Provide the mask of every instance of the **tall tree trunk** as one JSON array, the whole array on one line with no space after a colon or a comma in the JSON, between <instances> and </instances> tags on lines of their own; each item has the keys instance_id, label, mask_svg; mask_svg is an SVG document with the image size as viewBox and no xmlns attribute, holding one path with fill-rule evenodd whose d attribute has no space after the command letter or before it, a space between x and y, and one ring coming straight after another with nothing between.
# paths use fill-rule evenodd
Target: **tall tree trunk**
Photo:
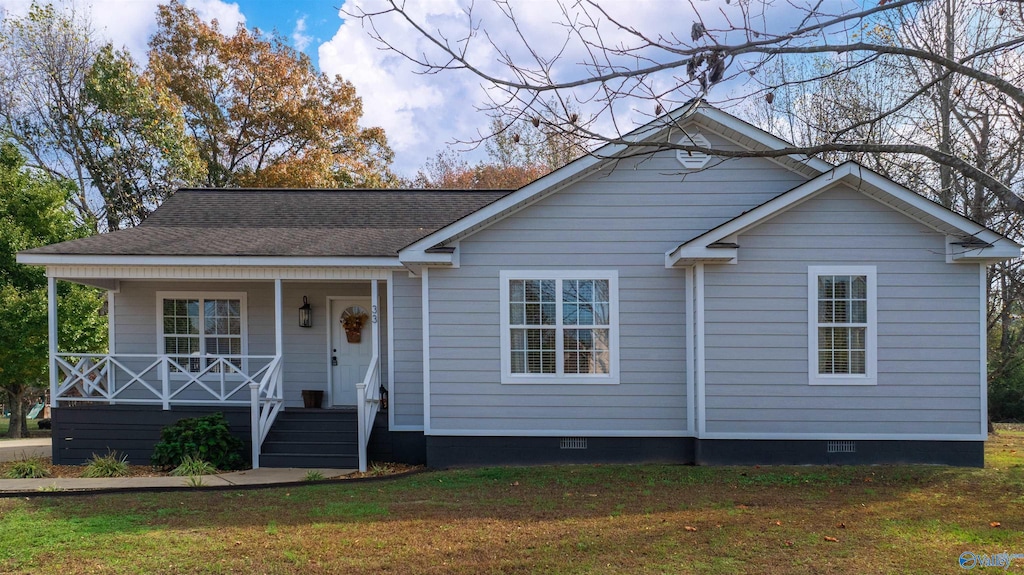
<instances>
[{"instance_id":1,"label":"tall tree trunk","mask_svg":"<svg viewBox=\"0 0 1024 575\"><path fill-rule=\"evenodd\" d=\"M23 438L28 437L28 427L26 415L25 403L28 392L27 388L21 388L18 392L9 392L10 404L10 421L7 438Z\"/></svg>"}]
</instances>

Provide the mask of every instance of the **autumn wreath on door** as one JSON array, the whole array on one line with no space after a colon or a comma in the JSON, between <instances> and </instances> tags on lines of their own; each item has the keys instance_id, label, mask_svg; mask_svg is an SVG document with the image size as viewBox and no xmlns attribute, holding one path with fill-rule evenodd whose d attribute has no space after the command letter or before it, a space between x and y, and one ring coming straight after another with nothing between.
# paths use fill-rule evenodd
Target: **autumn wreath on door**
<instances>
[{"instance_id":1,"label":"autumn wreath on door","mask_svg":"<svg viewBox=\"0 0 1024 575\"><path fill-rule=\"evenodd\" d=\"M360 343L362 329L368 318L368 314L359 306L350 306L342 312L340 321L345 331L348 343Z\"/></svg>"}]
</instances>

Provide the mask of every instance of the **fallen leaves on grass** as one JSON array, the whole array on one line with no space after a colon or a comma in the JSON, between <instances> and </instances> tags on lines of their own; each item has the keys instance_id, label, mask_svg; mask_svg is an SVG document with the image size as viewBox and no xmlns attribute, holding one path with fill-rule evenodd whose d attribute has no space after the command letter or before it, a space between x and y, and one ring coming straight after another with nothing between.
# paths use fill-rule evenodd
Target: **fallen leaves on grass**
<instances>
[{"instance_id":1,"label":"fallen leaves on grass","mask_svg":"<svg viewBox=\"0 0 1024 575\"><path fill-rule=\"evenodd\" d=\"M692 526L686 525L685 527L684 525L684 530L688 532L696 532L697 530L697 528Z\"/></svg>"},{"instance_id":2,"label":"fallen leaves on grass","mask_svg":"<svg viewBox=\"0 0 1024 575\"><path fill-rule=\"evenodd\" d=\"M997 528L1001 527L1001 523L997 521L993 521L988 525L993 528Z\"/></svg>"},{"instance_id":3,"label":"fallen leaves on grass","mask_svg":"<svg viewBox=\"0 0 1024 575\"><path fill-rule=\"evenodd\" d=\"M839 539L834 537L828 536L824 536L824 540L826 541L833 542L839 542Z\"/></svg>"}]
</instances>

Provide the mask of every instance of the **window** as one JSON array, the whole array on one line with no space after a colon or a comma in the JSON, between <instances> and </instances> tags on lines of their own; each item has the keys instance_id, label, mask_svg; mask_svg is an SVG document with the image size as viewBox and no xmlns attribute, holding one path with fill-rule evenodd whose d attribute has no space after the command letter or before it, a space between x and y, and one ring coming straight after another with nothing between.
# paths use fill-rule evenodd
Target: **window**
<instances>
[{"instance_id":1,"label":"window","mask_svg":"<svg viewBox=\"0 0 1024 575\"><path fill-rule=\"evenodd\" d=\"M617 273L612 271L551 272L546 271L502 271L501 275L502 383L618 383L617 351Z\"/></svg>"},{"instance_id":2,"label":"window","mask_svg":"<svg viewBox=\"0 0 1024 575\"><path fill-rule=\"evenodd\" d=\"M159 353L167 354L187 372L196 373L203 371L215 361L214 356L229 356L228 361L244 370L242 356L247 355L245 294L229 293L215 293L203 294L172 292L157 292L160 349ZM220 372L220 366L215 366L210 372ZM172 365L172 371L182 371Z\"/></svg>"},{"instance_id":3,"label":"window","mask_svg":"<svg viewBox=\"0 0 1024 575\"><path fill-rule=\"evenodd\" d=\"M874 266L809 267L808 303L809 307L809 383L819 385L873 385L877 383L876 368L876 271Z\"/></svg>"}]
</instances>

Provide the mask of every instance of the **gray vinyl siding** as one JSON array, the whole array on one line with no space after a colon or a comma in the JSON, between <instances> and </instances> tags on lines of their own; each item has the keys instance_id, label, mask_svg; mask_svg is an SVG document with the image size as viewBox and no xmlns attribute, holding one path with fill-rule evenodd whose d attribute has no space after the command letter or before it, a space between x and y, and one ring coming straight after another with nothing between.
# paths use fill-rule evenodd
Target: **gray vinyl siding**
<instances>
[{"instance_id":1,"label":"gray vinyl siding","mask_svg":"<svg viewBox=\"0 0 1024 575\"><path fill-rule=\"evenodd\" d=\"M275 352L274 282L226 282L122 281L120 290L115 296L114 312L115 332L115 353L120 354L152 354L163 352L158 343L157 292L246 292L248 354L273 356ZM302 407L301 391L305 389L326 390L330 356L327 342L328 296L357 296L370 294L370 282L301 283L283 282L282 287L283 316L284 382L285 407ZM387 380L387 343L386 284L382 281L379 285L381 328L382 382ZM297 317L303 296L307 297L313 311L313 326L309 328L298 327ZM139 369L139 361L129 362L134 369Z\"/></svg>"},{"instance_id":2,"label":"gray vinyl siding","mask_svg":"<svg viewBox=\"0 0 1024 575\"><path fill-rule=\"evenodd\" d=\"M748 158L727 161L706 171L684 174L673 154L661 153L652 158L624 160L612 169L594 174L460 241L460 269L431 269L429 273L430 349L430 433L444 435L446 431L468 434L594 431L609 434L678 434L687 430L685 308L686 290L683 271L664 267L665 251L803 182L803 178L767 160ZM619 277L620 383L616 385L559 384L501 385L499 272L513 269L550 270L617 270ZM705 131L714 146L729 147L733 145Z\"/></svg>"},{"instance_id":3,"label":"gray vinyl siding","mask_svg":"<svg viewBox=\"0 0 1024 575\"><path fill-rule=\"evenodd\" d=\"M707 432L759 434L898 434L955 435L978 434L981 430L979 268L974 264L946 264L944 236L846 187L832 188L739 236L739 262L734 265L706 265L705 330ZM877 267L878 379L877 386L812 386L808 384L808 267L812 265L873 265Z\"/></svg>"},{"instance_id":4,"label":"gray vinyl siding","mask_svg":"<svg viewBox=\"0 0 1024 575\"><path fill-rule=\"evenodd\" d=\"M422 319L422 285L420 279L403 272L394 272L393 277L393 310L394 320L393 335L395 352L393 385L389 399L395 425L419 427L423 426L423 359L422 336L423 332Z\"/></svg>"}]
</instances>

